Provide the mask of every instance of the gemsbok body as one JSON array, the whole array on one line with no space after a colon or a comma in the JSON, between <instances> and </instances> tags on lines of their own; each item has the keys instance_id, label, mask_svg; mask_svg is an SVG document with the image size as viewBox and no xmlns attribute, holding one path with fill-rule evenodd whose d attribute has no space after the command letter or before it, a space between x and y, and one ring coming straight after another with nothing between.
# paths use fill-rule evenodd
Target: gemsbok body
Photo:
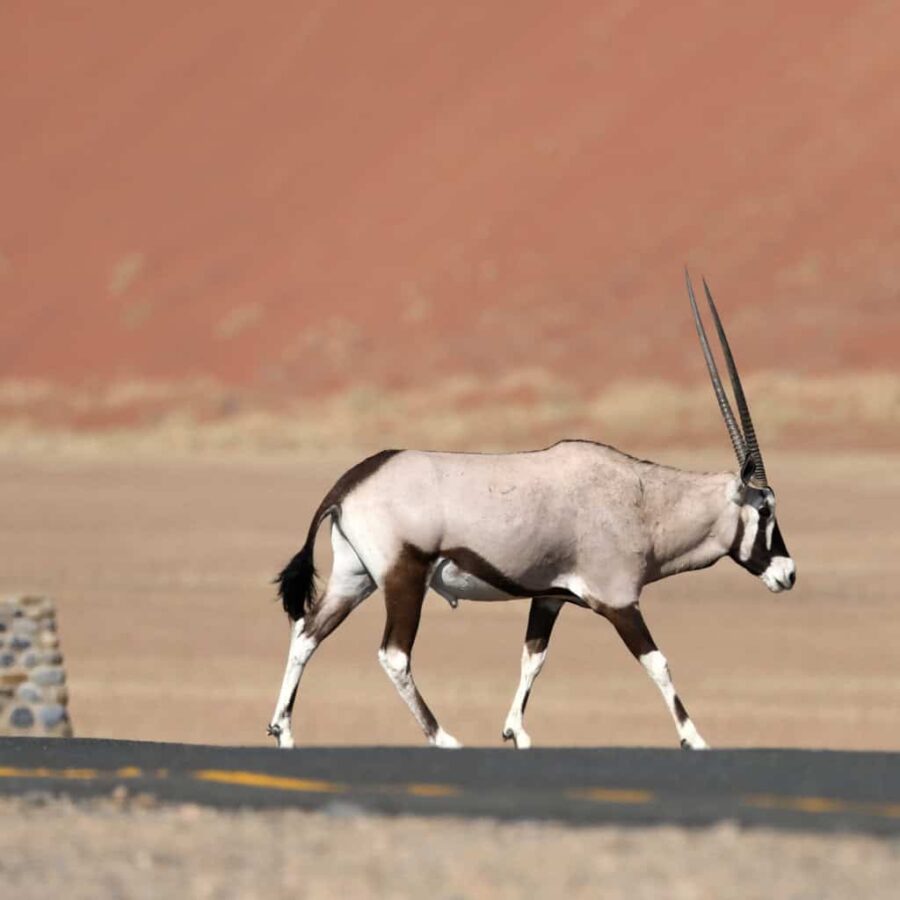
<instances>
[{"instance_id":1,"label":"gemsbok body","mask_svg":"<svg viewBox=\"0 0 900 900\"><path fill-rule=\"evenodd\" d=\"M701 749L707 747L675 690L666 659L654 643L638 606L643 586L673 574L705 568L728 556L761 580L773 593L793 587L796 573L775 519L775 497L768 481L741 382L709 289L704 287L733 388L739 419L735 417L720 378L688 278L689 297L706 364L739 465L738 472L694 473L640 460L604 445L583 440L563 441L545 450L501 454L383 451L349 469L326 495L312 519L306 543L277 578L284 607L293 623L287 665L270 730L281 748L293 746L291 715L302 671L317 647L377 587L385 594L386 622L378 659L432 744L442 748L461 746L439 723L416 688L411 671L411 656L426 592L430 588L455 606L459 600L494 601L531 597L519 684L501 734L522 749L532 744L523 724L524 710L534 681L544 662L551 633L562 605L570 603L592 610L609 621L661 691L684 748ZM330 517L333 565L324 593L316 592L313 552L318 527Z\"/></svg>"}]
</instances>

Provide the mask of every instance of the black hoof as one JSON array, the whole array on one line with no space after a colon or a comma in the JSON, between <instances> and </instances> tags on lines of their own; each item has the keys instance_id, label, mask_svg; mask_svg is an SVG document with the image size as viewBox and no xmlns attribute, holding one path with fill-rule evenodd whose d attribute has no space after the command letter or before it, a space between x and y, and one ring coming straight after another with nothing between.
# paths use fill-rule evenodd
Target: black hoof
<instances>
[{"instance_id":1,"label":"black hoof","mask_svg":"<svg viewBox=\"0 0 900 900\"><path fill-rule=\"evenodd\" d=\"M273 737L277 740L281 737L281 727L277 725L271 725L271 724L267 726L267 735Z\"/></svg>"},{"instance_id":2,"label":"black hoof","mask_svg":"<svg viewBox=\"0 0 900 900\"><path fill-rule=\"evenodd\" d=\"M686 739L682 739L681 742L681 748L685 750L693 750L693 749Z\"/></svg>"},{"instance_id":3,"label":"black hoof","mask_svg":"<svg viewBox=\"0 0 900 900\"><path fill-rule=\"evenodd\" d=\"M502 733L502 738L504 742L512 741L517 748L517 744L514 733L509 729L505 729Z\"/></svg>"}]
</instances>

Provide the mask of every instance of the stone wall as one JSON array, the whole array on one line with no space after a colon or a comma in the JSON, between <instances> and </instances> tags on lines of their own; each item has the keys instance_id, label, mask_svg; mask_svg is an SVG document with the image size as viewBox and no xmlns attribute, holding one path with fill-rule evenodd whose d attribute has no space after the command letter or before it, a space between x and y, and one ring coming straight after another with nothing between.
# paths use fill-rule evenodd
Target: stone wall
<instances>
[{"instance_id":1,"label":"stone wall","mask_svg":"<svg viewBox=\"0 0 900 900\"><path fill-rule=\"evenodd\" d=\"M0 736L69 737L73 734L67 708L68 692L57 630L55 604L45 596L21 595L0 600Z\"/></svg>"}]
</instances>

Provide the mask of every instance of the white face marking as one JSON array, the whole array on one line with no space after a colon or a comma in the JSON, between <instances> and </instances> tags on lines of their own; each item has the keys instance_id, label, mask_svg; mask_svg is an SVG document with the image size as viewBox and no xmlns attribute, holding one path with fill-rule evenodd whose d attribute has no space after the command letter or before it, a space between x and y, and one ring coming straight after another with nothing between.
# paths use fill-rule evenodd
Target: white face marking
<instances>
[{"instance_id":1,"label":"white face marking","mask_svg":"<svg viewBox=\"0 0 900 900\"><path fill-rule=\"evenodd\" d=\"M757 535L759 523L759 513L753 506L744 506L743 511L744 531L739 552L739 557L742 562L746 562L750 559Z\"/></svg>"},{"instance_id":2,"label":"white face marking","mask_svg":"<svg viewBox=\"0 0 900 900\"><path fill-rule=\"evenodd\" d=\"M769 491L766 496L767 506L769 515L766 521L766 526L765 537L767 550L771 551L775 525L775 498L773 493Z\"/></svg>"},{"instance_id":3,"label":"white face marking","mask_svg":"<svg viewBox=\"0 0 900 900\"><path fill-rule=\"evenodd\" d=\"M768 567L760 576L767 588L775 594L784 590L791 590L796 576L796 567L792 559L788 557L777 556L772 558Z\"/></svg>"}]
</instances>

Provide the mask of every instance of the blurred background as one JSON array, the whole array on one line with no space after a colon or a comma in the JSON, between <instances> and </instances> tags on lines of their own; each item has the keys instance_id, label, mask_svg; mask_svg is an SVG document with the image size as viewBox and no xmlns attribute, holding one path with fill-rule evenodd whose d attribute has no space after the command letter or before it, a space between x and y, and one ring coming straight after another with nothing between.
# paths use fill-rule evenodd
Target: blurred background
<instances>
[{"instance_id":1,"label":"blurred background","mask_svg":"<svg viewBox=\"0 0 900 900\"><path fill-rule=\"evenodd\" d=\"M0 197L0 427L17 441L28 431L139 430L164 442L289 446L390 440L448 445L534 443L573 427L600 437L669 441L719 436L682 282L685 263L711 281L768 439L893 444L900 415L897 349L900 338L900 210L896 190L900 103L896 3L727 4L623 2L424 5L271 2L253 10L236 3L99 3L4 3L0 33Z\"/></svg>"},{"instance_id":2,"label":"blurred background","mask_svg":"<svg viewBox=\"0 0 900 900\"><path fill-rule=\"evenodd\" d=\"M683 266L710 280L745 378L787 542L799 564L798 590L778 601L730 564L654 587L647 615L695 720L711 744L900 747L897 581L900 411L900 54L900 6L887 2L721 4L712 2L426 3L39 3L8 0L0 10L0 527L0 590L38 590L57 597L76 735L259 743L275 697L288 635L269 580L296 550L322 492L360 455L389 445L481 449L541 446L564 436L586 436L689 467L734 465L689 316ZM566 611L529 715L536 743L674 743L660 699L608 630ZM430 599L419 647L419 684L451 731L466 742L495 743L516 681L527 604L472 605L456 613ZM375 662L383 612L373 599L328 642L305 678L295 732L301 742L418 742L418 731ZM471 647L462 672L455 648Z\"/></svg>"}]
</instances>

